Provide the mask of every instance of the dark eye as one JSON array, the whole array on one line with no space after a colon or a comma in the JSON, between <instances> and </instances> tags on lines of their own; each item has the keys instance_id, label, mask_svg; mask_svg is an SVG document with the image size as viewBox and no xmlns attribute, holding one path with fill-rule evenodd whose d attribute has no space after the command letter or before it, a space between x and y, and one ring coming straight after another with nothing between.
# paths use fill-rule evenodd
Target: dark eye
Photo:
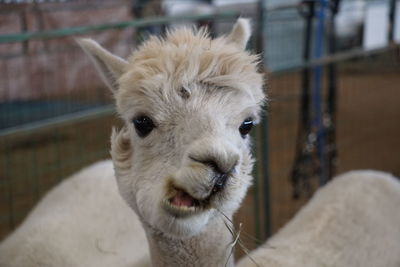
<instances>
[{"instance_id":1,"label":"dark eye","mask_svg":"<svg viewBox=\"0 0 400 267\"><path fill-rule=\"evenodd\" d=\"M144 137L146 137L155 127L155 126L152 120L148 117L144 115L143 115L133 119L132 122L134 123L135 129L138 135L143 138Z\"/></svg>"},{"instance_id":2,"label":"dark eye","mask_svg":"<svg viewBox=\"0 0 400 267\"><path fill-rule=\"evenodd\" d=\"M248 119L245 119L239 128L239 131L243 138L244 137L251 131L251 130L254 124L252 119L250 118L246 118Z\"/></svg>"}]
</instances>

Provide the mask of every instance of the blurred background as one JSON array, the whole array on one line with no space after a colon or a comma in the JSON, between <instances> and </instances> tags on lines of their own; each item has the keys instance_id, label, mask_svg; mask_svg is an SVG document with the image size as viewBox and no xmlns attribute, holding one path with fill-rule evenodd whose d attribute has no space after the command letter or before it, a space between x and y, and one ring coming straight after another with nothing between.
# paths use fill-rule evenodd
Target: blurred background
<instances>
[{"instance_id":1,"label":"blurred background","mask_svg":"<svg viewBox=\"0 0 400 267\"><path fill-rule=\"evenodd\" d=\"M248 49L263 55L261 70L265 72L267 84L265 90L270 97L263 123L254 130L256 163L254 184L236 218L248 234L241 237L248 247L253 248L284 225L307 201L318 187L323 186L334 175L353 169L379 169L400 176L400 1L396 0L201 0L52 0L0 0L0 240L12 231L24 218L45 193L63 179L87 165L109 157L109 138L112 126L120 124L114 110L111 94L99 78L89 60L77 46L73 38L84 36L94 38L115 54L126 58L150 34L164 34L166 28L183 24L209 27L214 35L226 33L239 16L252 18L254 34Z\"/></svg>"}]
</instances>

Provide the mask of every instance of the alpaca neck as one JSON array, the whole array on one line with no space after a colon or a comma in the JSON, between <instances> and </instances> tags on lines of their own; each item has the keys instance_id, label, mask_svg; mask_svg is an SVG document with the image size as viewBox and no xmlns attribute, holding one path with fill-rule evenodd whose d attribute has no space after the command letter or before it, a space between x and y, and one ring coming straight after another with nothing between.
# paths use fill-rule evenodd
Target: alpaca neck
<instances>
[{"instance_id":1,"label":"alpaca neck","mask_svg":"<svg viewBox=\"0 0 400 267\"><path fill-rule=\"evenodd\" d=\"M153 266L210 266L228 266L232 267L234 265L233 254L228 261L231 250L230 245L232 241L232 237L221 218L216 218L207 225L203 232L193 237L185 239L172 238L162 233L148 228L146 229L147 237L149 242L151 258Z\"/></svg>"}]
</instances>

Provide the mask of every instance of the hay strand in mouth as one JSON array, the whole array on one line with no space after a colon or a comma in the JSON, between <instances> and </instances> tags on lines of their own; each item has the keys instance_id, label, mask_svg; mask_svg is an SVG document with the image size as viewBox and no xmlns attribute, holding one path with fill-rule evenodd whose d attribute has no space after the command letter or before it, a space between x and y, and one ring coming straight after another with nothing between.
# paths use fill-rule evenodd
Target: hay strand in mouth
<instances>
[{"instance_id":1,"label":"hay strand in mouth","mask_svg":"<svg viewBox=\"0 0 400 267\"><path fill-rule=\"evenodd\" d=\"M241 236L245 236L246 238L250 239L258 245L260 245L264 243L265 242L255 237L251 234L242 229L241 234ZM228 217L223 213L220 210L216 209L228 222L230 222L231 225L234 225L234 222Z\"/></svg>"},{"instance_id":2,"label":"hay strand in mouth","mask_svg":"<svg viewBox=\"0 0 400 267\"><path fill-rule=\"evenodd\" d=\"M231 234L234 239L229 245L230 245L231 249L230 253L225 264L225 267L226 267L232 255L233 255L234 249L240 237L241 228L242 224L240 222L239 230L235 238L235 232L233 228L224 220L224 223L226 227Z\"/></svg>"},{"instance_id":3,"label":"hay strand in mouth","mask_svg":"<svg viewBox=\"0 0 400 267\"><path fill-rule=\"evenodd\" d=\"M232 236L233 240L230 244L231 250L227 260L225 264L225 267L226 267L232 255L235 248L236 244L239 244L239 246L246 255L256 266L260 267L260 266L250 255L249 251L243 243L240 238L240 236L242 232L242 223L239 223L239 230L236 232L234 228L234 225L231 219L222 212L220 210L216 209L223 217L224 221L224 223L226 227Z\"/></svg>"}]
</instances>

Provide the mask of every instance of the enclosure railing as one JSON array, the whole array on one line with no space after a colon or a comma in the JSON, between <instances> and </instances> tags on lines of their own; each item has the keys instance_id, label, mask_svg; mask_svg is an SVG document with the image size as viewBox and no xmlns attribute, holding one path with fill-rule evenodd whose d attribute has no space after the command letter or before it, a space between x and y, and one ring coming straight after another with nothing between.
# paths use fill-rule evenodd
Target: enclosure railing
<instances>
[{"instance_id":1,"label":"enclosure railing","mask_svg":"<svg viewBox=\"0 0 400 267\"><path fill-rule=\"evenodd\" d=\"M36 32L26 32L0 35L0 45L3 43L17 43L35 40L44 40L70 36L77 37L80 35L96 32L129 28L140 28L148 26L161 25L176 22L208 20L231 19L239 15L235 12L220 12L220 13L204 15L178 16L172 17L168 16L164 17L146 18L129 21L96 25L92 25L66 28ZM115 112L112 105L103 105L105 106L98 107L83 111L64 115L31 123L4 129L0 129L0 137L21 133L25 133L39 129L42 129L65 123L73 123L85 119L89 119Z\"/></svg>"},{"instance_id":2,"label":"enclosure railing","mask_svg":"<svg viewBox=\"0 0 400 267\"><path fill-rule=\"evenodd\" d=\"M112 23L97 25L93 25L74 27L36 32L26 32L11 34L0 35L0 43L20 42L38 39L42 40L61 37L80 35L100 31L121 29L128 28L139 28L148 26L163 25L175 22L194 21L207 20L232 19L238 16L238 12L221 12L219 13L201 15L179 16L170 17L172 16L148 18L137 19L130 21Z\"/></svg>"}]
</instances>

